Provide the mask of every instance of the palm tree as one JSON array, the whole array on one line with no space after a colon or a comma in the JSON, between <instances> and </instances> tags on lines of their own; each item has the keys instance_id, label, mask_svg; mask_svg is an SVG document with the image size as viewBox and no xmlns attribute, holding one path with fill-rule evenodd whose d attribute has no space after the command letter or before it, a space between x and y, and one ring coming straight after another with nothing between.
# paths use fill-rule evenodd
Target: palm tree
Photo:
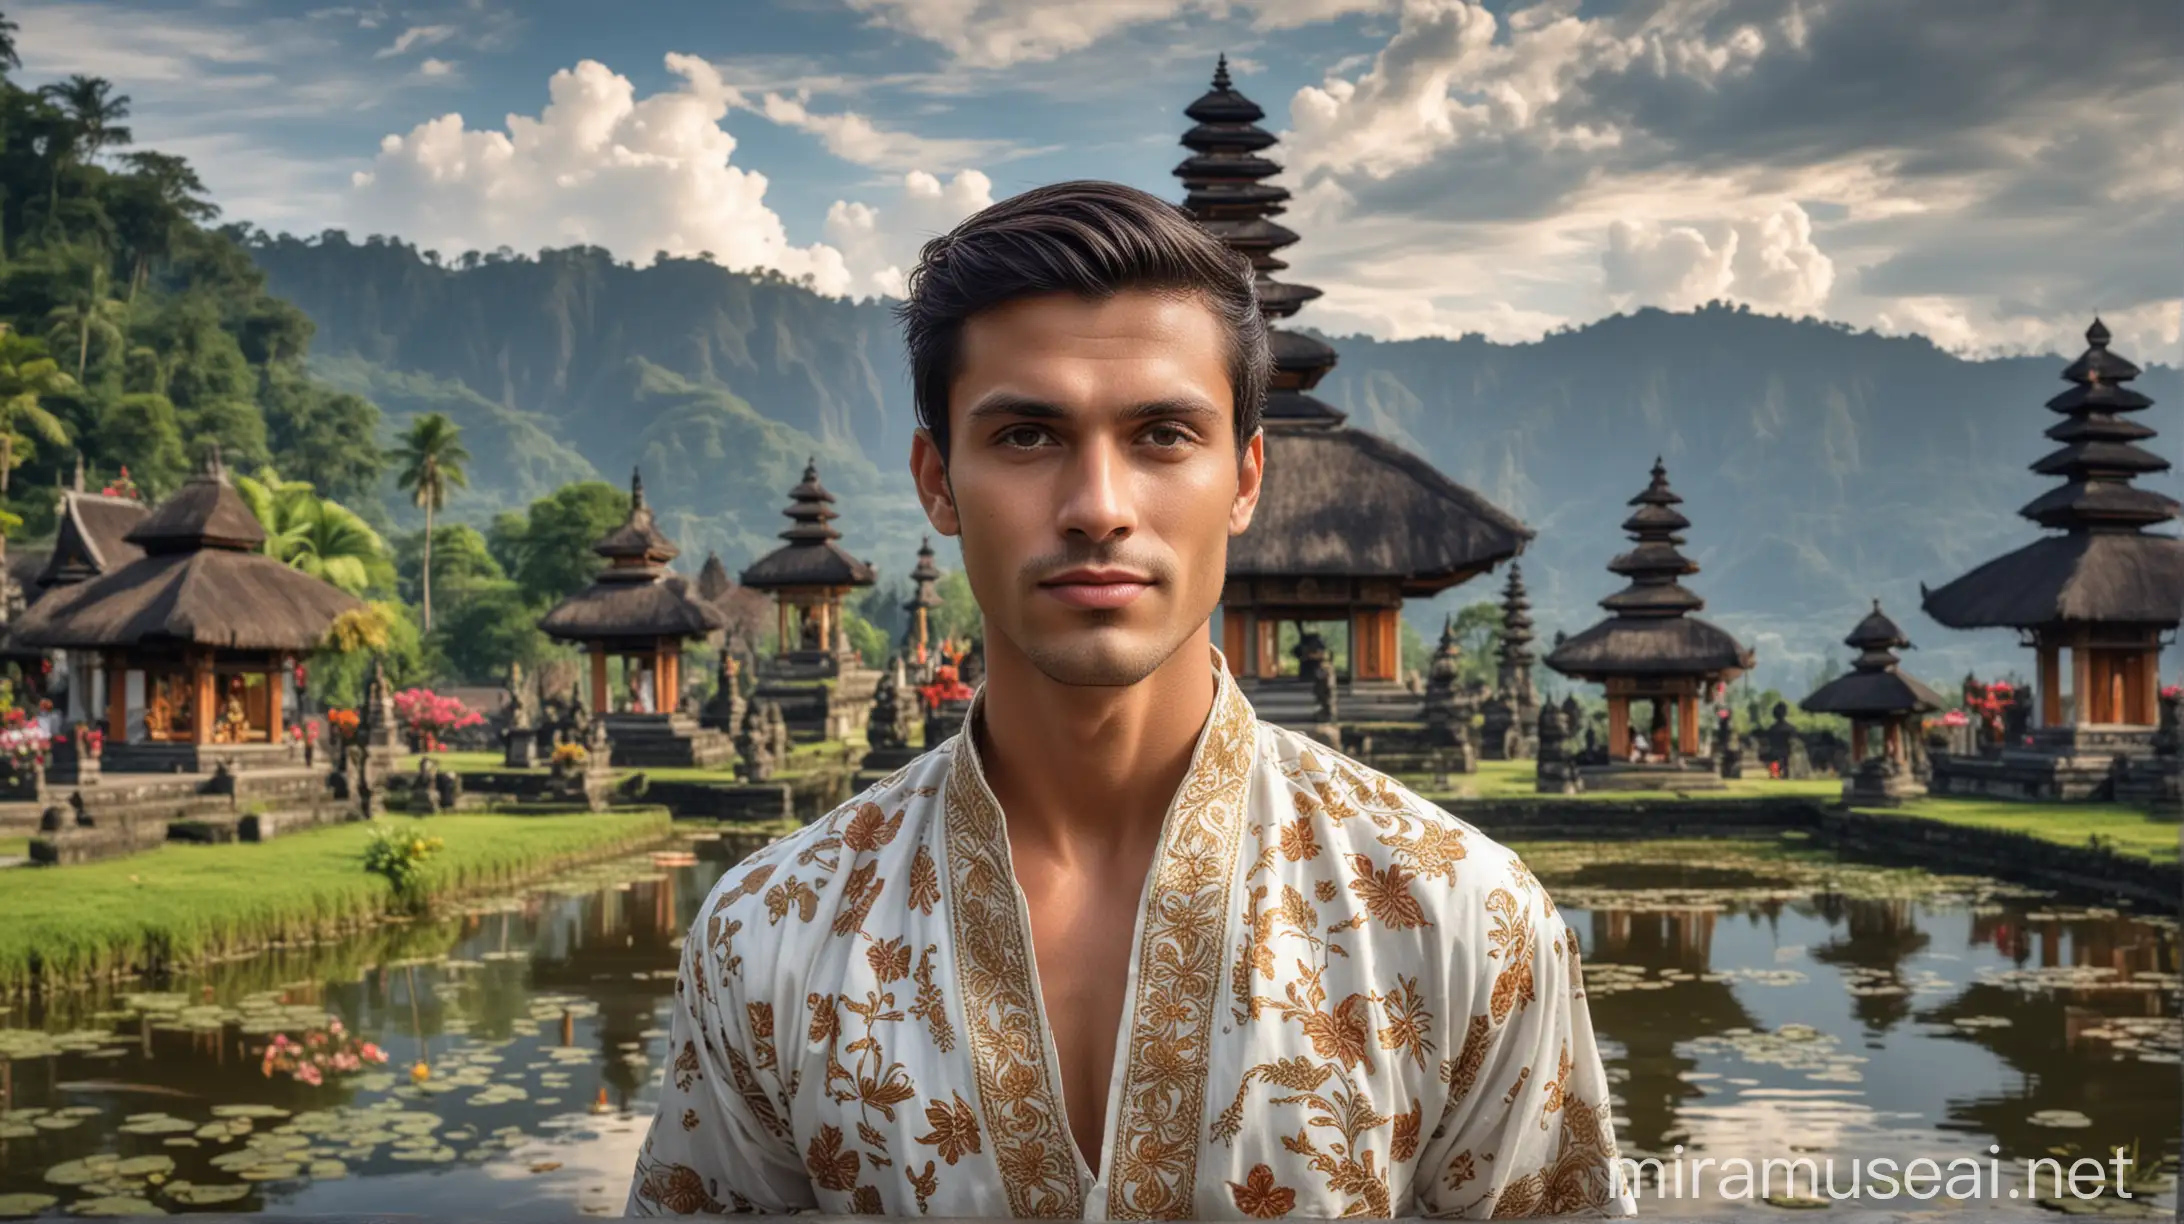
<instances>
[{"instance_id":1,"label":"palm tree","mask_svg":"<svg viewBox=\"0 0 2184 1224\"><path fill-rule=\"evenodd\" d=\"M325 581L350 594L361 596L376 582L392 573L384 542L357 514L336 502L318 497L309 481L283 481L272 468L262 468L255 477L238 476L234 481L238 494L266 531L265 553L295 569Z\"/></svg>"},{"instance_id":2,"label":"palm tree","mask_svg":"<svg viewBox=\"0 0 2184 1224\"><path fill-rule=\"evenodd\" d=\"M104 343L118 347L124 338L120 320L126 320L128 306L107 296L108 276L103 264L94 264L88 282L48 314L49 337L56 340L73 339L78 349L79 362L75 377L80 383L86 372L89 346L93 335L98 334Z\"/></svg>"},{"instance_id":3,"label":"palm tree","mask_svg":"<svg viewBox=\"0 0 2184 1224\"><path fill-rule=\"evenodd\" d=\"M111 82L99 77L75 74L63 82L45 86L39 91L42 96L58 105L73 123L78 133L78 144L86 159L94 157L105 147L131 143L132 131L119 123L131 113L129 96L113 94Z\"/></svg>"},{"instance_id":4,"label":"palm tree","mask_svg":"<svg viewBox=\"0 0 2184 1224\"><path fill-rule=\"evenodd\" d=\"M4 75L6 70L20 69L21 63L16 43L16 36L19 30L18 24L4 16L0 16L0 75Z\"/></svg>"},{"instance_id":5,"label":"palm tree","mask_svg":"<svg viewBox=\"0 0 2184 1224\"><path fill-rule=\"evenodd\" d=\"M422 577L422 627L429 633L433 623L431 589L431 545L435 513L444 508L451 489L467 488L467 476L464 467L472 458L460 442L460 429L442 413L432 413L417 418L401 438L394 457L401 466L397 483L425 513L425 526Z\"/></svg>"},{"instance_id":6,"label":"palm tree","mask_svg":"<svg viewBox=\"0 0 2184 1224\"><path fill-rule=\"evenodd\" d=\"M77 384L50 357L43 342L16 334L4 324L0 324L0 498L7 494L10 473L16 462L13 444L18 428L25 428L55 445L64 446L70 441L65 426L39 402L44 397L73 390Z\"/></svg>"},{"instance_id":7,"label":"palm tree","mask_svg":"<svg viewBox=\"0 0 2184 1224\"><path fill-rule=\"evenodd\" d=\"M105 205L132 259L128 299L130 303L149 277L153 261L169 256L179 235L193 223L207 223L219 214L219 207L201 198L206 190L199 176L182 157L150 151L137 151L121 156L130 172L115 179Z\"/></svg>"}]
</instances>

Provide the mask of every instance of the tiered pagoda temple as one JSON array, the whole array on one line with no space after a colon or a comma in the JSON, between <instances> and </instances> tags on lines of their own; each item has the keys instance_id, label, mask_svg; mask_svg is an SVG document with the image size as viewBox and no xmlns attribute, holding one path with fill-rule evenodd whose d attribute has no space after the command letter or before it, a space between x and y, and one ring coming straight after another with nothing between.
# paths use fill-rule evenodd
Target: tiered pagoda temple
<instances>
[{"instance_id":1,"label":"tiered pagoda temple","mask_svg":"<svg viewBox=\"0 0 2184 1224\"><path fill-rule=\"evenodd\" d=\"M1524 525L1399 445L1345 425L1345 414L1310 394L1337 361L1335 349L1315 338L1270 326L1275 369L1265 410L1265 479L1253 526L1229 545L1220 640L1233 672L1263 681L1278 676L1277 630L1282 621L1345 621L1350 628L1346 680L1394 685L1401 675L1399 620L1403 602L1451 588L1516 555L1533 535ZM1223 56L1208 92L1184 110L1194 124L1180 142L1192 153L1174 171L1186 188L1183 210L1253 262L1261 310L1270 323L1290 318L1321 290L1274 279L1287 265L1275 255L1300 237L1271 218L1283 213L1291 193L1269 181L1283 168L1262 154L1277 141L1259 125L1263 109L1235 89Z\"/></svg>"},{"instance_id":2,"label":"tiered pagoda temple","mask_svg":"<svg viewBox=\"0 0 2184 1224\"><path fill-rule=\"evenodd\" d=\"M2004 745L1998 759L1936 761L1935 791L2035 798L2074 798L2097 789L2113 756L2147 754L2159 719L2159 654L2184 617L2184 540L2147 529L2177 518L2179 502L2133 484L2135 477L2167 471L2171 463L2142 446L2156 431L2130 417L2153 405L2152 399L2127 386L2141 371L2111 350L2109 330L2097 318L2086 333L2087 350L2061 373L2072 386L2046 403L2062 419L2044 432L2061 446L2032 464L2031 470L2063 481L2018 512L2051 532L1932 591L1922 589L1924 611L1950 629L2012 628L2037 654L2035 724L2030 745Z\"/></svg>"},{"instance_id":3,"label":"tiered pagoda temple","mask_svg":"<svg viewBox=\"0 0 2184 1224\"><path fill-rule=\"evenodd\" d=\"M815 459L809 461L784 513L793 524L779 535L785 543L742 572L741 586L771 595L777 603L777 653L761 667L755 699L778 703L791 730L830 739L861 732L880 673L863 665L848 641L841 617L841 600L852 591L875 584L875 568L840 547L833 496L820 482Z\"/></svg>"},{"instance_id":4,"label":"tiered pagoda temple","mask_svg":"<svg viewBox=\"0 0 2184 1224\"><path fill-rule=\"evenodd\" d=\"M936 584L941 575L935 564L935 555L928 536L922 539L916 562L909 575L913 583L913 593L902 606L907 615L902 646L906 661L922 678L929 669L929 660L936 644L932 639L931 613L944 602L937 592Z\"/></svg>"},{"instance_id":5,"label":"tiered pagoda temple","mask_svg":"<svg viewBox=\"0 0 2184 1224\"><path fill-rule=\"evenodd\" d=\"M57 544L53 573L65 581L48 588L17 624L17 640L41 649L99 653L106 690L102 709L107 723L104 769L117 772L203 773L223 759L236 769L284 767L300 759L286 737L285 708L294 700L289 685L295 662L317 648L338 616L363 607L360 601L263 553L265 532L232 486L214 447L201 471L122 536L126 549L111 546L106 529L127 512L103 506L77 525L80 537ZM79 544L97 552L89 566Z\"/></svg>"},{"instance_id":6,"label":"tiered pagoda temple","mask_svg":"<svg viewBox=\"0 0 2184 1224\"><path fill-rule=\"evenodd\" d=\"M1481 755L1489 759L1524 759L1535 755L1540 702L1533 675L1533 623L1519 565L1512 561L1506 580L1502 603L1502 627L1499 639L1495 691L1484 712Z\"/></svg>"},{"instance_id":7,"label":"tiered pagoda temple","mask_svg":"<svg viewBox=\"0 0 2184 1224\"><path fill-rule=\"evenodd\" d=\"M640 474L633 471L629 517L592 546L608 563L589 587L557 604L538 623L547 636L579 646L589 655L590 706L605 724L613 751L613 764L625 766L710 766L727 760L734 748L724 734L701 726L681 709L681 660L685 641L705 638L726 626L725 615L668 566L680 551L658 528L645 498ZM620 701L609 687L610 658L622 658L626 680Z\"/></svg>"},{"instance_id":8,"label":"tiered pagoda temple","mask_svg":"<svg viewBox=\"0 0 2184 1224\"><path fill-rule=\"evenodd\" d=\"M1699 566L1678 551L1690 521L1676 509L1682 499L1670 489L1664 464L1657 457L1648 486L1628 503L1637 508L1621 526L1637 546L1611 561L1608 570L1629 580L1627 587L1599 601L1612 615L1585 631L1559 642L1543 662L1568 678L1605 685L1609 719L1608 746L1612 769L1629 760L1633 744L1631 706L1642 701L1651 707L1645 747L1651 761L1674 763L1698 755L1699 706L1715 688L1754 666L1753 653L1720 628L1691 614L1703 608L1704 600L1681 584L1680 578L1697 573Z\"/></svg>"},{"instance_id":9,"label":"tiered pagoda temple","mask_svg":"<svg viewBox=\"0 0 2184 1224\"><path fill-rule=\"evenodd\" d=\"M1850 720L1852 772L1844 779L1844 798L1847 803L1888 805L1925 792L1911 773L1913 746L1909 741L1909 726L1919 715L1943 708L1944 700L1916 678L1901 670L1895 651L1912 647L1900 628L1884 614L1876 598L1871 611L1843 641L1858 652L1851 671L1827 683L1800 702L1807 712L1837 715ZM1879 752L1871 752L1870 734L1879 731Z\"/></svg>"}]
</instances>

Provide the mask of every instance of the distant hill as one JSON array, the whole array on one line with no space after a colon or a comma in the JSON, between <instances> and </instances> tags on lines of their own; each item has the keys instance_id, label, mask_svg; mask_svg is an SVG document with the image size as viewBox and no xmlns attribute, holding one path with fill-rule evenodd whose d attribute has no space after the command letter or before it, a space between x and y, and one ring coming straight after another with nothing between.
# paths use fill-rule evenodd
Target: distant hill
<instances>
[{"instance_id":1,"label":"distant hill","mask_svg":"<svg viewBox=\"0 0 2184 1224\"><path fill-rule=\"evenodd\" d=\"M1704 567L1689 584L1709 601L1706 614L1757 646L1761 682L1796 691L1828 659L1871 598L1878 596L1923 649L1908 656L1915 670L1944 685L1971 669L2028 668L2008 633L1954 634L1918 613L1918 583L1937 585L2037 531L2013 512L2046 484L2025 467L2050 447L2041 435L2063 358L1963 361L1918 338L1894 338L1715 306L1684 315L1646 309L1524 344L1332 338L1342 361L1320 390L1359 425L1411 445L1539 530L1523 561L1543 638L1584 628L1618 582L1602 568L1624 542L1616 528L1659 452L1694 524L1686 551ZM446 266L400 243L327 235L313 241L259 237L248 244L274 291L317 322L312 370L331 386L373 398L395 428L415 412L442 410L464 426L475 455L474 494L450 510L480 520L575 478L624 479L635 462L692 567L712 547L735 569L772 545L787 491L808 454L840 498L845 544L892 577L906 572L924 524L905 472L912 403L897 331L884 305L823 298L779 277L733 274L702 260L672 260L638 271L586 247L531 258L473 257ZM2163 454L2175 449L2184 377L2160 367L2142 379ZM1413 610L1429 641L1441 609L1493 595L1485 579Z\"/></svg>"}]
</instances>

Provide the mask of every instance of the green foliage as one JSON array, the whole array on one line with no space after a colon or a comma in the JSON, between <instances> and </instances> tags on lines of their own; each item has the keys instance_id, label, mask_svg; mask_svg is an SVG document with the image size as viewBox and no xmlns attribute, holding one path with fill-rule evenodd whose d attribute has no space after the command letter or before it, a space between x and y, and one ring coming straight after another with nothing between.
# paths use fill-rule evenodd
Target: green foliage
<instances>
[{"instance_id":1,"label":"green foliage","mask_svg":"<svg viewBox=\"0 0 2184 1224\"><path fill-rule=\"evenodd\" d=\"M872 624L846 603L842 610L842 624L851 644L867 666L884 666L893 650L893 644L887 632Z\"/></svg>"},{"instance_id":2,"label":"green foliage","mask_svg":"<svg viewBox=\"0 0 2184 1224\"><path fill-rule=\"evenodd\" d=\"M15 507L42 524L46 494L81 458L96 487L125 463L148 497L171 492L205 444L217 442L232 465L244 471L274 461L331 497L359 498L374 492L382 463L374 436L377 412L359 398L337 395L310 380L303 365L313 326L300 309L266 295L263 279L232 235L203 228L218 215L196 173L180 157L131 147L130 99L108 80L81 75L36 89L0 80L0 332L0 492L37 489Z\"/></svg>"},{"instance_id":3,"label":"green foliage","mask_svg":"<svg viewBox=\"0 0 2184 1224\"><path fill-rule=\"evenodd\" d=\"M423 888L427 865L445 847L441 838L399 828L390 824L376 829L363 848L362 859L364 870L387 880L395 902L406 909L421 910L428 899Z\"/></svg>"},{"instance_id":4,"label":"green foliage","mask_svg":"<svg viewBox=\"0 0 2184 1224\"><path fill-rule=\"evenodd\" d=\"M1492 601L1479 601L1465 605L1456 612L1454 620L1455 635L1462 653L1458 674L1464 682L1475 681L1489 685L1497 684L1504 617L1500 603ZM1439 637L1437 633L1433 642L1437 646Z\"/></svg>"},{"instance_id":5,"label":"green foliage","mask_svg":"<svg viewBox=\"0 0 2184 1224\"><path fill-rule=\"evenodd\" d=\"M434 590L467 590L476 584L506 580L507 574L490 550L486 537L469 524L458 523L437 525L430 536ZM399 592L404 600L414 602L420 598L426 536L421 529L395 538L395 563L399 578Z\"/></svg>"},{"instance_id":6,"label":"green foliage","mask_svg":"<svg viewBox=\"0 0 2184 1224\"><path fill-rule=\"evenodd\" d=\"M264 553L355 596L393 587L394 571L383 541L358 515L337 503L318 496L309 481L284 481L269 467L254 476L233 479L241 498L267 532Z\"/></svg>"},{"instance_id":7,"label":"green foliage","mask_svg":"<svg viewBox=\"0 0 2184 1224\"><path fill-rule=\"evenodd\" d=\"M330 647L315 654L311 672L311 686L321 707L354 707L362 703L375 653L383 660L389 685L402 689L429 681L422 632L411 610L396 604L383 602L371 605L384 629L383 641L344 651Z\"/></svg>"},{"instance_id":8,"label":"green foliage","mask_svg":"<svg viewBox=\"0 0 2184 1224\"><path fill-rule=\"evenodd\" d=\"M532 503L525 515L505 514L497 517L488 536L489 550L531 603L548 606L588 585L603 563L592 550L593 544L628 517L631 502L626 491L600 481L587 481L563 487Z\"/></svg>"},{"instance_id":9,"label":"green foliage","mask_svg":"<svg viewBox=\"0 0 2184 1224\"><path fill-rule=\"evenodd\" d=\"M395 457L400 466L397 483L426 514L420 587L424 626L428 631L433 627L432 570L431 558L434 514L445 507L450 491L468 486L465 466L472 458L460 439L460 429L445 416L430 413L413 421L401 437Z\"/></svg>"},{"instance_id":10,"label":"green foliage","mask_svg":"<svg viewBox=\"0 0 2184 1224\"><path fill-rule=\"evenodd\" d=\"M447 589L451 596L426 642L435 674L470 683L491 683L505 679L511 663L521 663L527 670L560 651L536 626L542 609L527 600L518 584L502 578L473 578Z\"/></svg>"},{"instance_id":11,"label":"green foliage","mask_svg":"<svg viewBox=\"0 0 2184 1224\"><path fill-rule=\"evenodd\" d=\"M929 619L932 632L938 640L954 639L959 640L982 636L982 618L965 572L957 570L945 573L935 584L935 591L943 601L940 607L933 609Z\"/></svg>"}]
</instances>

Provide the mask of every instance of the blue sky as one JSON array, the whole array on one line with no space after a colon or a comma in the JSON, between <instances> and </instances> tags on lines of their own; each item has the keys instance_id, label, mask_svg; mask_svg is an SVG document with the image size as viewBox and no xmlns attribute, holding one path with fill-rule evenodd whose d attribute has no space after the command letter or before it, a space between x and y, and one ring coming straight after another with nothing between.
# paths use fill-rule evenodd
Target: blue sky
<instances>
[{"instance_id":1,"label":"blue sky","mask_svg":"<svg viewBox=\"0 0 2184 1224\"><path fill-rule=\"evenodd\" d=\"M263 0L7 4L20 29L25 81L95 72L133 98L138 142L190 156L229 215L274 230L388 232L440 251L596 242L642 264L658 249L809 275L821 291L864 296L897 287L920 242L991 199L1062 177L1115 178L1173 197L1182 107L1203 90L1216 52L1232 55L1239 87L1265 107L1296 196L1292 277L1328 290L1299 323L1389 337L1478 333L1516 342L1625 308L1736 298L1763 310L1927 334L1964 352L2066 350L2098 309L2137 359L2176 362L2184 318L2174 252L2184 248L2184 30L2172 0L2102 0L2099 22L2045 0L1544 0L470 0L412 5Z\"/></svg>"}]
</instances>

